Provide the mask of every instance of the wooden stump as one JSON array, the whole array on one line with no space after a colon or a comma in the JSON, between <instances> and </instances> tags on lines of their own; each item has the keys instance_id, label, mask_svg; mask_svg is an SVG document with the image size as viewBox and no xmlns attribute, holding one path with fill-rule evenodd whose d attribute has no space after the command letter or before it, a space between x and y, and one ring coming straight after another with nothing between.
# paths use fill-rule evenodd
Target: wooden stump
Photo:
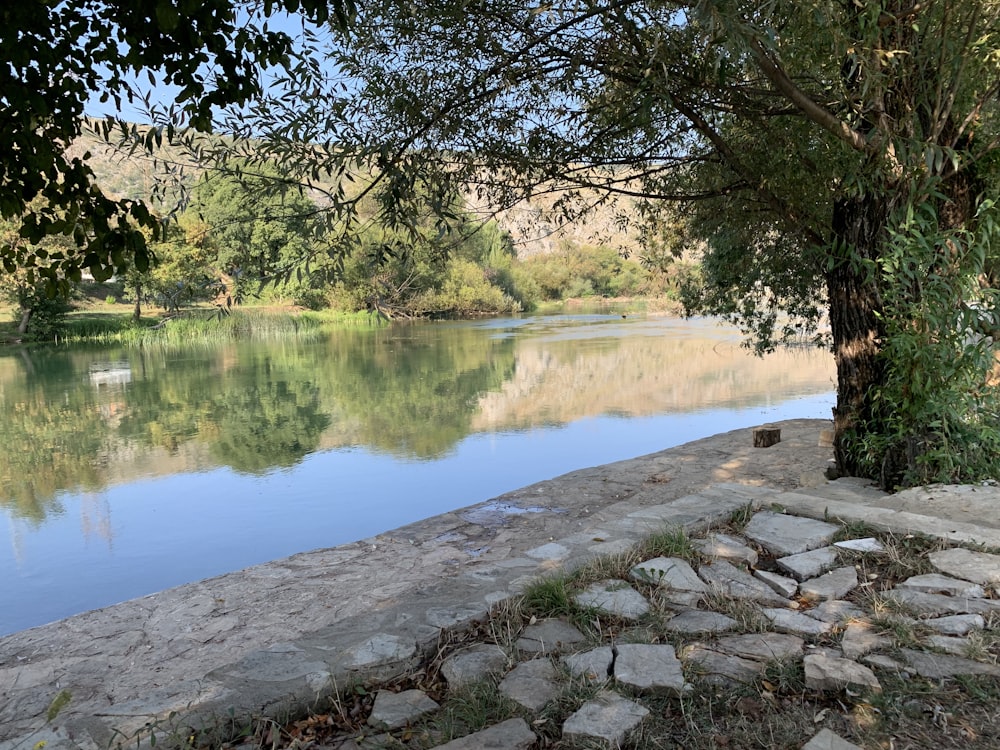
<instances>
[{"instance_id":1,"label":"wooden stump","mask_svg":"<svg viewBox=\"0 0 1000 750\"><path fill-rule=\"evenodd\" d=\"M779 443L781 439L781 433L780 429L769 425L764 425L753 429L753 446L756 448L765 448Z\"/></svg>"}]
</instances>

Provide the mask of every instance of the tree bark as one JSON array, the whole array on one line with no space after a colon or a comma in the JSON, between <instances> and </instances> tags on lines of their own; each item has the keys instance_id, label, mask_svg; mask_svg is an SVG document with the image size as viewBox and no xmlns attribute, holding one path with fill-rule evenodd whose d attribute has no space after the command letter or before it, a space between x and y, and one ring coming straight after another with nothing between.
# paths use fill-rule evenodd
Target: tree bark
<instances>
[{"instance_id":1,"label":"tree bark","mask_svg":"<svg viewBox=\"0 0 1000 750\"><path fill-rule=\"evenodd\" d=\"M22 308L20 321L17 328L18 335L25 335L28 329L29 323L33 313L33 309L29 307Z\"/></svg>"},{"instance_id":2,"label":"tree bark","mask_svg":"<svg viewBox=\"0 0 1000 750\"><path fill-rule=\"evenodd\" d=\"M891 207L888 199L868 196L839 199L834 205L833 228L840 249L836 262L826 275L831 327L838 380L837 404L834 410L834 451L839 471L842 475L875 477L873 467L863 461L856 440L862 432L878 428L870 399L870 387L883 381L886 372L879 358L883 332L879 319L882 303L875 270L860 261L877 261Z\"/></svg>"},{"instance_id":3,"label":"tree bark","mask_svg":"<svg viewBox=\"0 0 1000 750\"><path fill-rule=\"evenodd\" d=\"M135 304L132 317L134 321L138 323L141 318L141 298L142 286L140 282L137 282L135 286Z\"/></svg>"}]
</instances>

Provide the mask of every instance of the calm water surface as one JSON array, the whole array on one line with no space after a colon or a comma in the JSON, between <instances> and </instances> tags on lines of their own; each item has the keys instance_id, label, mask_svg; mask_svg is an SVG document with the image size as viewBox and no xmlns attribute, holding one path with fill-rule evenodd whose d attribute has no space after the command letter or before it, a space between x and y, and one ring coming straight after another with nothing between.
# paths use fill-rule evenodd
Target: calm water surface
<instances>
[{"instance_id":1,"label":"calm water surface","mask_svg":"<svg viewBox=\"0 0 1000 750\"><path fill-rule=\"evenodd\" d=\"M299 552L353 541L572 470L641 455L723 431L796 416L827 418L834 401L832 356L821 351L792 349L758 360L740 348L738 334L713 322L601 315L569 315L416 325L332 333L316 340L228 344L159 351L71 348L0 353L0 592L0 635L163 589Z\"/></svg>"}]
</instances>

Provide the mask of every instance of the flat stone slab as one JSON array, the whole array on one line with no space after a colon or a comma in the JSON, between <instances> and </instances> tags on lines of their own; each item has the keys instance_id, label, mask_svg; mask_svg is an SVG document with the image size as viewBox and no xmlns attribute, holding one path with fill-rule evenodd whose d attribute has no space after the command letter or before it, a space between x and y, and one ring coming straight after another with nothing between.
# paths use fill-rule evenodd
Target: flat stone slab
<instances>
[{"instance_id":1,"label":"flat stone slab","mask_svg":"<svg viewBox=\"0 0 1000 750\"><path fill-rule=\"evenodd\" d=\"M630 732L639 726L649 713L648 709L611 691L601 691L594 698L568 717L563 726L563 736L565 740L580 742L597 740L612 744L621 744Z\"/></svg>"},{"instance_id":2,"label":"flat stone slab","mask_svg":"<svg viewBox=\"0 0 1000 750\"><path fill-rule=\"evenodd\" d=\"M537 739L525 720L521 718L514 718L480 731L435 747L431 750L529 750L535 743Z\"/></svg>"},{"instance_id":3,"label":"flat stone slab","mask_svg":"<svg viewBox=\"0 0 1000 750\"><path fill-rule=\"evenodd\" d=\"M830 632L834 627L833 623L829 623L810 617L805 614L793 610L782 608L763 608L761 613L771 624L776 632L808 637L820 635Z\"/></svg>"},{"instance_id":4,"label":"flat stone slab","mask_svg":"<svg viewBox=\"0 0 1000 750\"><path fill-rule=\"evenodd\" d=\"M614 664L614 676L615 680L638 690L645 691L662 689L680 693L685 685L680 662L676 657L673 646L664 644L622 644L617 647L617 654Z\"/></svg>"},{"instance_id":5,"label":"flat stone slab","mask_svg":"<svg viewBox=\"0 0 1000 750\"><path fill-rule=\"evenodd\" d=\"M775 560L777 565L800 581L810 579L820 575L835 567L838 561L837 547L829 546L779 558Z\"/></svg>"},{"instance_id":6,"label":"flat stone slab","mask_svg":"<svg viewBox=\"0 0 1000 750\"><path fill-rule=\"evenodd\" d=\"M695 547L703 556L714 559L723 559L731 562L742 563L751 566L757 565L759 557L757 551L748 546L744 540L723 533L713 533L706 536L706 538L695 543Z\"/></svg>"},{"instance_id":7,"label":"flat stone slab","mask_svg":"<svg viewBox=\"0 0 1000 750\"><path fill-rule=\"evenodd\" d=\"M858 585L857 570L852 566L845 566L834 570L819 577L803 582L799 588L800 595L807 599L822 601L841 599Z\"/></svg>"},{"instance_id":8,"label":"flat stone slab","mask_svg":"<svg viewBox=\"0 0 1000 750\"><path fill-rule=\"evenodd\" d=\"M803 750L864 750L859 746L845 740L827 728L821 730L800 749Z\"/></svg>"},{"instance_id":9,"label":"flat stone slab","mask_svg":"<svg viewBox=\"0 0 1000 750\"><path fill-rule=\"evenodd\" d=\"M506 675L499 685L500 691L523 707L534 712L540 711L546 704L557 696L559 690L558 681L558 671L549 659L542 658L523 662Z\"/></svg>"},{"instance_id":10,"label":"flat stone slab","mask_svg":"<svg viewBox=\"0 0 1000 750\"><path fill-rule=\"evenodd\" d=\"M963 657L968 653L969 641L967 638L937 634L928 636L924 640L924 644L948 654Z\"/></svg>"},{"instance_id":11,"label":"flat stone slab","mask_svg":"<svg viewBox=\"0 0 1000 750\"><path fill-rule=\"evenodd\" d=\"M634 580L652 584L667 589L690 593L702 594L708 591L708 588L688 562L680 558L664 557L659 557L639 563L630 570L630 577Z\"/></svg>"},{"instance_id":12,"label":"flat stone slab","mask_svg":"<svg viewBox=\"0 0 1000 750\"><path fill-rule=\"evenodd\" d=\"M755 579L752 575L728 562L720 560L707 565L701 566L698 572L700 577L714 590L726 596L738 599L743 599L776 606L789 606L789 601L775 592L771 587Z\"/></svg>"},{"instance_id":13,"label":"flat stone slab","mask_svg":"<svg viewBox=\"0 0 1000 750\"><path fill-rule=\"evenodd\" d=\"M753 682L764 669L765 662L741 657L707 648L698 644L685 649L682 655L684 663L690 665L696 681L720 685L745 684Z\"/></svg>"},{"instance_id":14,"label":"flat stone slab","mask_svg":"<svg viewBox=\"0 0 1000 750\"><path fill-rule=\"evenodd\" d=\"M754 577L766 584L782 597L789 598L793 597L798 591L798 582L793 579L773 572L762 570L753 570Z\"/></svg>"},{"instance_id":15,"label":"flat stone slab","mask_svg":"<svg viewBox=\"0 0 1000 750\"><path fill-rule=\"evenodd\" d=\"M979 614L964 614L947 616L922 620L921 624L943 635L963 636L974 630L982 630L985 626L985 619Z\"/></svg>"},{"instance_id":16,"label":"flat stone slab","mask_svg":"<svg viewBox=\"0 0 1000 750\"><path fill-rule=\"evenodd\" d=\"M805 611L806 615L819 620L833 624L848 622L852 620L865 620L870 616L861 607L849 601L834 599L821 602L814 607Z\"/></svg>"},{"instance_id":17,"label":"flat stone slab","mask_svg":"<svg viewBox=\"0 0 1000 750\"><path fill-rule=\"evenodd\" d=\"M855 660L875 650L891 645L891 641L875 632L867 623L848 623L841 638L840 648L845 658Z\"/></svg>"},{"instance_id":18,"label":"flat stone slab","mask_svg":"<svg viewBox=\"0 0 1000 750\"><path fill-rule=\"evenodd\" d=\"M576 628L563 620L556 618L550 618L525 627L516 643L517 648L523 652L533 654L547 654L560 651L568 647L585 641L586 637Z\"/></svg>"},{"instance_id":19,"label":"flat stone slab","mask_svg":"<svg viewBox=\"0 0 1000 750\"><path fill-rule=\"evenodd\" d=\"M743 658L764 662L775 660L799 659L802 655L804 643L802 639L792 635L771 633L726 636L717 640L714 645L714 649Z\"/></svg>"},{"instance_id":20,"label":"flat stone slab","mask_svg":"<svg viewBox=\"0 0 1000 750\"><path fill-rule=\"evenodd\" d=\"M962 548L952 548L928 554L928 558L932 565L942 573L983 585L991 585L1000 584L1000 555L972 551Z\"/></svg>"},{"instance_id":21,"label":"flat stone slab","mask_svg":"<svg viewBox=\"0 0 1000 750\"><path fill-rule=\"evenodd\" d=\"M618 579L609 579L593 583L574 597L574 601L580 606L586 608L592 608L602 613L628 620L636 620L649 612L650 606L648 601L625 581Z\"/></svg>"},{"instance_id":22,"label":"flat stone slab","mask_svg":"<svg viewBox=\"0 0 1000 750\"><path fill-rule=\"evenodd\" d=\"M838 691L846 688L863 689L881 693L882 688L874 674L869 668L852 660L816 654L804 656L805 684L808 689L823 691Z\"/></svg>"},{"instance_id":23,"label":"flat stone slab","mask_svg":"<svg viewBox=\"0 0 1000 750\"><path fill-rule=\"evenodd\" d=\"M688 634L725 632L734 629L738 624L736 620L723 614L708 610L686 610L671 618L664 624L664 629L670 632Z\"/></svg>"},{"instance_id":24,"label":"flat stone slab","mask_svg":"<svg viewBox=\"0 0 1000 750\"><path fill-rule=\"evenodd\" d=\"M900 653L905 663L921 676L932 679L937 679L961 675L985 675L995 677L1000 677L1000 666L980 662L958 656L925 652L912 649L901 649Z\"/></svg>"},{"instance_id":25,"label":"flat stone slab","mask_svg":"<svg viewBox=\"0 0 1000 750\"><path fill-rule=\"evenodd\" d=\"M762 546L777 556L787 556L812 550L829 544L840 527L835 525L813 519L775 513L768 511L762 511L755 514L743 530L744 536Z\"/></svg>"},{"instance_id":26,"label":"flat stone slab","mask_svg":"<svg viewBox=\"0 0 1000 750\"><path fill-rule=\"evenodd\" d=\"M939 594L957 597L981 598L985 596L985 590L981 585L964 580L936 573L910 577L896 585L896 589L910 589L926 593Z\"/></svg>"},{"instance_id":27,"label":"flat stone slab","mask_svg":"<svg viewBox=\"0 0 1000 750\"><path fill-rule=\"evenodd\" d=\"M427 696L423 691L413 689L395 693L381 689L377 694L370 714L367 721L370 725L379 728L392 730L403 727L423 716L439 709L439 704Z\"/></svg>"},{"instance_id":28,"label":"flat stone slab","mask_svg":"<svg viewBox=\"0 0 1000 750\"><path fill-rule=\"evenodd\" d=\"M504 671L508 662L508 658L505 652L499 646L488 644L480 644L452 654L443 661L440 670L442 675L452 688L460 687L480 681L493 674L498 674Z\"/></svg>"},{"instance_id":29,"label":"flat stone slab","mask_svg":"<svg viewBox=\"0 0 1000 750\"><path fill-rule=\"evenodd\" d=\"M612 675L611 671L614 655L611 647L600 647L586 651L569 655L563 657L563 661L567 668L573 676L580 677L591 683L603 683L610 679Z\"/></svg>"},{"instance_id":30,"label":"flat stone slab","mask_svg":"<svg viewBox=\"0 0 1000 750\"><path fill-rule=\"evenodd\" d=\"M894 588L885 594L890 598L919 614L930 616L952 614L980 614L985 615L991 612L1000 612L1000 601L976 598L954 597L938 594L932 594L906 589Z\"/></svg>"},{"instance_id":31,"label":"flat stone slab","mask_svg":"<svg viewBox=\"0 0 1000 750\"><path fill-rule=\"evenodd\" d=\"M836 542L832 545L838 548L859 552L876 553L886 552L883 544L873 537L867 537Z\"/></svg>"},{"instance_id":32,"label":"flat stone slab","mask_svg":"<svg viewBox=\"0 0 1000 750\"><path fill-rule=\"evenodd\" d=\"M415 656L417 650L415 641L394 634L378 633L362 642L348 648L343 652L342 657L347 667L359 669L375 667L380 665L405 661Z\"/></svg>"}]
</instances>

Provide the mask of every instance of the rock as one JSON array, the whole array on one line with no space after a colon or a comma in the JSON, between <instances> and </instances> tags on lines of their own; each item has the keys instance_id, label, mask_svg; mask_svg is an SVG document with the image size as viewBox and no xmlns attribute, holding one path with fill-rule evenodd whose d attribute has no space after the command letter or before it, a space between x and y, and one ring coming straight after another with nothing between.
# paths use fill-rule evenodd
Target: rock
<instances>
[{"instance_id":1,"label":"rock","mask_svg":"<svg viewBox=\"0 0 1000 750\"><path fill-rule=\"evenodd\" d=\"M448 683L450 688L461 687L484 679L489 675L503 672L508 662L507 654L498 646L485 644L480 644L455 653L446 658L441 666L441 673Z\"/></svg>"},{"instance_id":2,"label":"rock","mask_svg":"<svg viewBox=\"0 0 1000 750\"><path fill-rule=\"evenodd\" d=\"M991 612L1000 612L1000 601L976 598L952 597L939 594L932 594L906 589L895 588L886 593L887 597L912 610L918 614L931 616L949 614L980 614L985 615Z\"/></svg>"},{"instance_id":3,"label":"rock","mask_svg":"<svg viewBox=\"0 0 1000 750\"><path fill-rule=\"evenodd\" d=\"M417 650L415 642L393 634L379 633L362 642L344 650L343 655L345 665L352 668L367 668L379 665L405 661L415 656Z\"/></svg>"},{"instance_id":4,"label":"rock","mask_svg":"<svg viewBox=\"0 0 1000 750\"><path fill-rule=\"evenodd\" d=\"M682 653L682 659L698 681L713 684L730 685L734 683L744 684L753 682L766 666L764 662L723 653L698 645L686 648Z\"/></svg>"},{"instance_id":5,"label":"rock","mask_svg":"<svg viewBox=\"0 0 1000 750\"><path fill-rule=\"evenodd\" d=\"M793 635L770 633L727 636L719 639L714 646L717 650L740 657L765 662L775 660L797 659L802 656L804 643L802 639Z\"/></svg>"},{"instance_id":6,"label":"rock","mask_svg":"<svg viewBox=\"0 0 1000 750\"><path fill-rule=\"evenodd\" d=\"M789 601L778 594L768 586L754 578L747 572L725 561L717 561L708 565L703 565L699 570L699 576L714 589L725 596L779 606L789 606Z\"/></svg>"},{"instance_id":7,"label":"rock","mask_svg":"<svg viewBox=\"0 0 1000 750\"><path fill-rule=\"evenodd\" d=\"M761 613L771 624L776 631L782 633L788 633L807 637L825 634L833 629L833 624L824 622L795 611L784 608L764 608Z\"/></svg>"},{"instance_id":8,"label":"rock","mask_svg":"<svg viewBox=\"0 0 1000 750\"><path fill-rule=\"evenodd\" d=\"M650 690L663 689L680 693L685 685L680 663L676 657L673 646L662 644L623 644L618 646L613 670L615 680L638 690Z\"/></svg>"},{"instance_id":9,"label":"rock","mask_svg":"<svg viewBox=\"0 0 1000 750\"><path fill-rule=\"evenodd\" d=\"M808 689L823 691L838 691L846 688L870 690L874 692L881 692L881 686L874 674L870 669L852 660L813 654L804 657L805 683Z\"/></svg>"},{"instance_id":10,"label":"rock","mask_svg":"<svg viewBox=\"0 0 1000 750\"><path fill-rule=\"evenodd\" d=\"M558 673L549 659L542 658L523 662L504 677L499 686L500 691L523 707L533 712L539 711L558 694Z\"/></svg>"},{"instance_id":11,"label":"rock","mask_svg":"<svg viewBox=\"0 0 1000 750\"><path fill-rule=\"evenodd\" d=\"M890 640L875 633L867 623L850 623L845 630L841 639L841 650L847 659L855 660L872 651L882 647L892 645Z\"/></svg>"},{"instance_id":12,"label":"rock","mask_svg":"<svg viewBox=\"0 0 1000 750\"><path fill-rule=\"evenodd\" d=\"M909 649L901 649L900 653L903 659L918 675L932 679L937 679L960 675L984 675L996 677L1000 677L1000 666L983 663L952 655L936 654Z\"/></svg>"},{"instance_id":13,"label":"rock","mask_svg":"<svg viewBox=\"0 0 1000 750\"><path fill-rule=\"evenodd\" d=\"M649 713L648 709L611 691L601 691L594 698L568 717L563 726L563 738L571 743L575 742L602 741L614 746L623 743L629 733L637 727Z\"/></svg>"},{"instance_id":14,"label":"rock","mask_svg":"<svg viewBox=\"0 0 1000 750\"><path fill-rule=\"evenodd\" d=\"M368 724L375 727L392 730L405 726L419 718L438 709L440 705L419 690L414 689L395 693L384 690L380 690L377 694L368 720Z\"/></svg>"},{"instance_id":15,"label":"rock","mask_svg":"<svg viewBox=\"0 0 1000 750\"><path fill-rule=\"evenodd\" d=\"M545 561L560 561L571 555L571 550L560 544L552 542L527 551L524 554L528 557L538 560Z\"/></svg>"},{"instance_id":16,"label":"rock","mask_svg":"<svg viewBox=\"0 0 1000 750\"><path fill-rule=\"evenodd\" d=\"M773 572L761 570L753 570L754 577L763 582L771 588L782 597L789 598L793 597L796 593L798 589L798 583L793 579Z\"/></svg>"},{"instance_id":17,"label":"rock","mask_svg":"<svg viewBox=\"0 0 1000 750\"><path fill-rule=\"evenodd\" d=\"M738 623L734 619L720 613L704 610L686 610L671 618L664 624L664 629L670 632L689 634L722 632L734 629Z\"/></svg>"},{"instance_id":18,"label":"rock","mask_svg":"<svg viewBox=\"0 0 1000 750\"><path fill-rule=\"evenodd\" d=\"M806 615L822 621L836 624L854 620L866 620L869 616L864 610L851 602L842 600L830 600L819 603L814 607L805 611Z\"/></svg>"},{"instance_id":19,"label":"rock","mask_svg":"<svg viewBox=\"0 0 1000 750\"><path fill-rule=\"evenodd\" d=\"M953 548L931 553L928 557L929 561L942 573L983 585L1000 584L1000 555L972 551L962 548Z\"/></svg>"},{"instance_id":20,"label":"rock","mask_svg":"<svg viewBox=\"0 0 1000 750\"><path fill-rule=\"evenodd\" d=\"M843 549L860 552L865 552L876 553L885 551L885 547L875 537L862 538L835 542L833 546Z\"/></svg>"},{"instance_id":21,"label":"rock","mask_svg":"<svg viewBox=\"0 0 1000 750\"><path fill-rule=\"evenodd\" d=\"M829 546L806 552L779 558L775 561L777 565L800 581L813 578L835 567L838 560L837 548Z\"/></svg>"},{"instance_id":22,"label":"rock","mask_svg":"<svg viewBox=\"0 0 1000 750\"><path fill-rule=\"evenodd\" d=\"M822 601L840 599L852 590L858 586L857 570L852 566L845 566L834 570L826 574L802 583L799 588L800 595L807 599Z\"/></svg>"},{"instance_id":23,"label":"rock","mask_svg":"<svg viewBox=\"0 0 1000 750\"><path fill-rule=\"evenodd\" d=\"M599 647L588 651L564 656L563 661L572 675L583 678L592 683L603 683L610 679L612 664L614 660L614 655L610 647Z\"/></svg>"},{"instance_id":24,"label":"rock","mask_svg":"<svg viewBox=\"0 0 1000 750\"><path fill-rule=\"evenodd\" d=\"M680 558L659 557L638 564L630 570L630 577L634 580L654 584L668 591L695 595L687 598L692 599L687 606L693 606L709 589L689 564Z\"/></svg>"},{"instance_id":25,"label":"rock","mask_svg":"<svg viewBox=\"0 0 1000 750\"><path fill-rule=\"evenodd\" d=\"M985 596L985 592L982 586L963 580L935 573L915 576L909 578L897 584L896 589L909 589L926 593L937 594L959 597L981 598Z\"/></svg>"},{"instance_id":26,"label":"rock","mask_svg":"<svg viewBox=\"0 0 1000 750\"><path fill-rule=\"evenodd\" d=\"M947 616L922 620L921 624L943 635L953 635L960 636L965 635L974 630L984 629L986 620L979 614L964 614Z\"/></svg>"},{"instance_id":27,"label":"rock","mask_svg":"<svg viewBox=\"0 0 1000 750\"><path fill-rule=\"evenodd\" d=\"M930 635L925 639L925 643L930 646L951 655L960 656L964 657L967 652L969 645L969 641L965 638L953 636L937 635Z\"/></svg>"},{"instance_id":28,"label":"rock","mask_svg":"<svg viewBox=\"0 0 1000 750\"><path fill-rule=\"evenodd\" d=\"M587 639L579 630L563 620L554 618L541 621L524 629L516 644L520 651L531 654L547 654L561 650L567 646L583 642Z\"/></svg>"},{"instance_id":29,"label":"rock","mask_svg":"<svg viewBox=\"0 0 1000 750\"><path fill-rule=\"evenodd\" d=\"M635 620L649 612L649 602L626 582L618 579L611 579L593 583L583 591L574 596L574 601L581 607L595 609L602 613L619 617L628 620Z\"/></svg>"},{"instance_id":30,"label":"rock","mask_svg":"<svg viewBox=\"0 0 1000 750\"><path fill-rule=\"evenodd\" d=\"M723 559L733 562L744 563L751 567L758 563L758 552L746 545L744 541L735 537L720 533L713 533L695 544L700 553L706 557L716 559Z\"/></svg>"},{"instance_id":31,"label":"rock","mask_svg":"<svg viewBox=\"0 0 1000 750\"><path fill-rule=\"evenodd\" d=\"M744 536L762 546L778 557L801 553L829 544L835 533L839 530L838 526L821 521L801 517L763 511L755 514L743 530Z\"/></svg>"},{"instance_id":32,"label":"rock","mask_svg":"<svg viewBox=\"0 0 1000 750\"><path fill-rule=\"evenodd\" d=\"M808 742L803 746L801 750L863 750L860 746L856 745L845 740L830 730L825 728L819 732Z\"/></svg>"},{"instance_id":33,"label":"rock","mask_svg":"<svg viewBox=\"0 0 1000 750\"><path fill-rule=\"evenodd\" d=\"M510 719L475 733L435 747L431 750L527 750L534 745L537 739L525 720L520 718Z\"/></svg>"}]
</instances>

